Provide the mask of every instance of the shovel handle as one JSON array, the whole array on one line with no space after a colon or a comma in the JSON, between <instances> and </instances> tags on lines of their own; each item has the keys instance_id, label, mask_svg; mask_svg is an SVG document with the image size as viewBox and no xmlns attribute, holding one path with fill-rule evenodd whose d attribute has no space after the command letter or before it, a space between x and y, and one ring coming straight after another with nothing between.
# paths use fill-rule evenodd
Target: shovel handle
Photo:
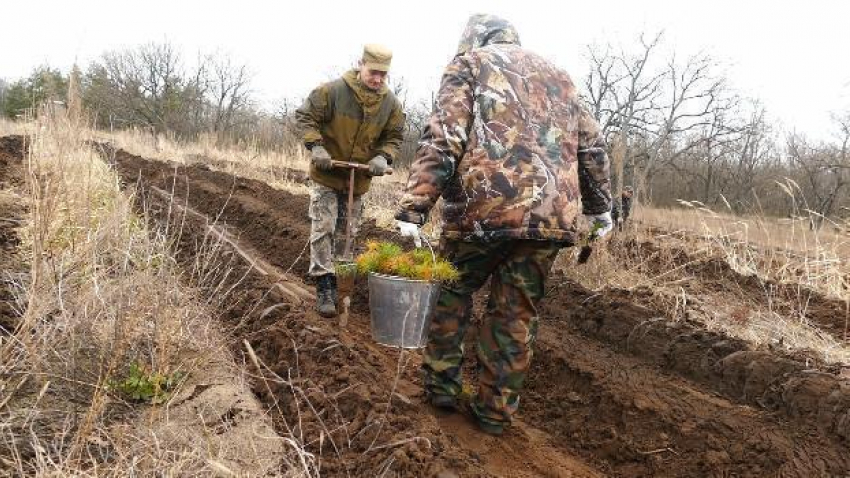
<instances>
[{"instance_id":1,"label":"shovel handle","mask_svg":"<svg viewBox=\"0 0 850 478\"><path fill-rule=\"evenodd\" d=\"M338 168L353 169L367 171L369 170L369 165L359 163L342 161L332 160L331 162L332 166ZM393 168L387 168L384 173L384 175L393 175Z\"/></svg>"}]
</instances>

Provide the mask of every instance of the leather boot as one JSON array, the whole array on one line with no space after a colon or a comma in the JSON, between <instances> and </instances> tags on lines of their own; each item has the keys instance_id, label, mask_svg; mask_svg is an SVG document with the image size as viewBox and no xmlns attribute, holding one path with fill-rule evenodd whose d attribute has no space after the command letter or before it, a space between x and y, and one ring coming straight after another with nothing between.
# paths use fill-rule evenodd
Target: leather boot
<instances>
[{"instance_id":1,"label":"leather boot","mask_svg":"<svg viewBox=\"0 0 850 478\"><path fill-rule=\"evenodd\" d=\"M337 316L336 303L336 278L334 274L326 274L317 278L317 293L316 304L319 315L325 318L331 318Z\"/></svg>"}]
</instances>

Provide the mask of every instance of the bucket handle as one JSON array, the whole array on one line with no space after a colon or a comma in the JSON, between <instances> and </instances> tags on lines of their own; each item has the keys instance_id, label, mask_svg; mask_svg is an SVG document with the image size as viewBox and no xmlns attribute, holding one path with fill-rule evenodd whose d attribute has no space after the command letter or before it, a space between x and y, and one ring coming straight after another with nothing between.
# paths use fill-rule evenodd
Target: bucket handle
<instances>
[{"instance_id":1,"label":"bucket handle","mask_svg":"<svg viewBox=\"0 0 850 478\"><path fill-rule=\"evenodd\" d=\"M428 247L432 255L433 266L434 264L435 268L437 264L436 259L436 255L434 250L428 237L420 230L419 233L420 238L423 240Z\"/></svg>"}]
</instances>

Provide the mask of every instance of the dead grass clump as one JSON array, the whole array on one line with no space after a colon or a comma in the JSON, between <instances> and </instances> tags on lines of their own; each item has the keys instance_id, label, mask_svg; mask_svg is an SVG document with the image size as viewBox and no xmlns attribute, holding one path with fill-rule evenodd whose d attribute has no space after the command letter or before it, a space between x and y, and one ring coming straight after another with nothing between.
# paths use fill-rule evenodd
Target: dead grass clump
<instances>
[{"instance_id":1,"label":"dead grass clump","mask_svg":"<svg viewBox=\"0 0 850 478\"><path fill-rule=\"evenodd\" d=\"M557 264L573 279L587 287L596 290L611 287L640 292L635 298L661 310L672 319L696 319L708 327L748 341L755 345L794 351L806 349L813 351L828 363L850 363L850 348L842 338L825 332L807 317L815 297L809 291L817 292L828 300L850 302L847 241L829 229L809 230L806 221L781 221L769 218L736 216L716 213L697 203L684 203L685 208L664 210L642 207L624 231L616 232L595 247L590 262L578 266L572 253L562 253ZM712 267L716 263L728 264L728 269ZM639 291L653 291L648 296Z\"/></svg>"},{"instance_id":2,"label":"dead grass clump","mask_svg":"<svg viewBox=\"0 0 850 478\"><path fill-rule=\"evenodd\" d=\"M166 405L214 362L221 370L230 354L214 321L212 306L199 300L200 280L217 280L215 257L206 257L188 284L173 258L168 236L133 213L133 198L120 190L117 175L85 145L85 131L54 119L37 125L26 160L29 218L20 231L26 255L31 258L30 274L18 284L23 311L16 332L0 340L0 475L71 476L122 476L136 474L191 475L238 474L234 466L246 451L218 445L216 435L193 437L187 428L167 438L157 431L161 421L152 418L159 413L144 397L138 404L134 398L118 392L115 385L127 379L132 364L140 364L146 377L190 377L170 384L173 389L155 391ZM269 458L275 456L271 448L265 448ZM234 392L245 394L244 385Z\"/></svg>"},{"instance_id":3,"label":"dead grass clump","mask_svg":"<svg viewBox=\"0 0 850 478\"><path fill-rule=\"evenodd\" d=\"M20 135L27 134L28 132L29 123L11 121L3 117L0 117L0 136L13 135Z\"/></svg>"},{"instance_id":4,"label":"dead grass clump","mask_svg":"<svg viewBox=\"0 0 850 478\"><path fill-rule=\"evenodd\" d=\"M215 170L242 177L264 181L276 188L299 194L307 194L306 173L309 166L309 157L306 150L298 145L286 145L278 149L261 148L257 143L249 142L239 145L223 146L217 143L213 135L202 135L196 142L178 141L172 134L155 134L139 129L124 130L97 134L100 139L110 141L118 147L147 158L174 162L185 165L202 164Z\"/></svg>"},{"instance_id":5,"label":"dead grass clump","mask_svg":"<svg viewBox=\"0 0 850 478\"><path fill-rule=\"evenodd\" d=\"M309 194L309 153L299 145L286 145L277 150L262 148L250 142L240 146L223 147L217 144L212 136L202 136L197 142L180 142L170 135L161 134L157 135L138 129L126 130L99 134L99 138L110 141L118 147L147 158L175 162L186 165L202 164L212 169L240 177L262 181L275 188L295 194ZM394 214L407 178L407 171L396 169L393 175L373 179L372 186L365 198L365 217L374 219L379 227L395 228Z\"/></svg>"}]
</instances>

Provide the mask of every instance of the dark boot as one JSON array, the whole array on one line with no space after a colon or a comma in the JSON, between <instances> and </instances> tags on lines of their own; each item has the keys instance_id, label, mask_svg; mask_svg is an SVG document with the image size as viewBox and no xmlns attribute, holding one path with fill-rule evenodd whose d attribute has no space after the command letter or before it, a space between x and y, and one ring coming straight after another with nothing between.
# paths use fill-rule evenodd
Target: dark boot
<instances>
[{"instance_id":1,"label":"dark boot","mask_svg":"<svg viewBox=\"0 0 850 478\"><path fill-rule=\"evenodd\" d=\"M461 405L456 397L445 395L432 395L426 398L426 400L431 406L435 408L438 416L446 416L457 412L461 409Z\"/></svg>"},{"instance_id":2,"label":"dark boot","mask_svg":"<svg viewBox=\"0 0 850 478\"><path fill-rule=\"evenodd\" d=\"M331 296L332 303L336 309L338 303L338 290L337 279L335 274L328 274L327 277L329 277Z\"/></svg>"},{"instance_id":3,"label":"dark boot","mask_svg":"<svg viewBox=\"0 0 850 478\"><path fill-rule=\"evenodd\" d=\"M318 313L323 317L328 318L337 316L336 305L336 279L334 274L326 274L317 278L317 296L316 300Z\"/></svg>"},{"instance_id":4,"label":"dark boot","mask_svg":"<svg viewBox=\"0 0 850 478\"><path fill-rule=\"evenodd\" d=\"M505 425L488 421L479 417L477 412L472 405L472 401L466 404L467 411L472 419L481 431L494 436L501 436L505 430Z\"/></svg>"}]
</instances>

